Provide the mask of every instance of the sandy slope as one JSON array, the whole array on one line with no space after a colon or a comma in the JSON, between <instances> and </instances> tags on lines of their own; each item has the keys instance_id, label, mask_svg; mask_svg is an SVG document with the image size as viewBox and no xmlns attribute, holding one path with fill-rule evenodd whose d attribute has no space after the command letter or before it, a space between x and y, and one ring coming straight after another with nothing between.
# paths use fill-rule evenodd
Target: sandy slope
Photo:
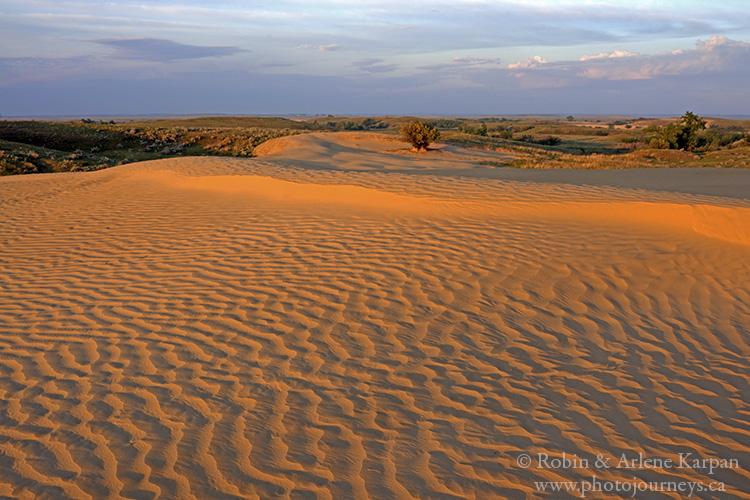
<instances>
[{"instance_id":1,"label":"sandy slope","mask_svg":"<svg viewBox=\"0 0 750 500\"><path fill-rule=\"evenodd\" d=\"M431 499L579 498L580 494L539 494L533 481L591 479L725 481L727 491L696 498L750 498L750 204L735 187L750 182L749 173L703 172L631 172L628 189L596 172L507 180L514 172L477 168L473 154L448 147L422 156L399 150L403 145L360 135L313 135L267 144L265 157L250 160L195 158L130 165L92 173L0 178L0 498ZM522 468L515 462L520 453L576 456L594 461L597 455L637 457L641 452L648 458L677 458L679 453L739 461L740 468L635 470ZM641 493L637 498L684 498L676 493Z\"/></svg>"}]
</instances>

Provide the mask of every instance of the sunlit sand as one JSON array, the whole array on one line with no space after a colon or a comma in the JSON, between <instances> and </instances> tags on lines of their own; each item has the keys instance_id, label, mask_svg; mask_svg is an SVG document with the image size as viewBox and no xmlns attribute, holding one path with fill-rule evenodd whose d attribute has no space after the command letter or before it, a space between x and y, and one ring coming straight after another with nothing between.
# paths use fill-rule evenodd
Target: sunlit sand
<instances>
[{"instance_id":1,"label":"sunlit sand","mask_svg":"<svg viewBox=\"0 0 750 500\"><path fill-rule=\"evenodd\" d=\"M581 495L540 493L534 481L578 480L595 474L601 480L682 480L725 483L727 491L700 498L747 498L750 482L750 172L714 169L601 171L518 171L479 166L486 153L438 145L426 153L414 153L403 143L367 134L311 134L272 140L258 148L258 159L184 158L134 164L93 172L5 177L0 184L0 497L71 499L434 499L577 498ZM645 470L521 467L517 457L564 454L594 461L598 455L679 459L680 453L738 461L740 468L656 468ZM676 493L645 494L639 498L683 498Z\"/></svg>"}]
</instances>

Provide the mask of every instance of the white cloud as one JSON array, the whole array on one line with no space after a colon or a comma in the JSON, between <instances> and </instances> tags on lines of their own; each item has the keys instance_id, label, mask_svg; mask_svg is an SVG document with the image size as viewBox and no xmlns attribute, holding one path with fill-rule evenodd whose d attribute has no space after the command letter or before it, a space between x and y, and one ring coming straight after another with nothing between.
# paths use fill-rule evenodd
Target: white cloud
<instances>
[{"instance_id":1,"label":"white cloud","mask_svg":"<svg viewBox=\"0 0 750 500\"><path fill-rule=\"evenodd\" d=\"M750 64L750 43L731 40L723 36L714 35L708 40L698 40L695 49L671 51L653 55L630 54L626 56L614 57L617 61L612 61L613 56L580 58L579 75L589 78L615 80L646 79L662 76L690 75L711 72L719 72Z\"/></svg>"},{"instance_id":2,"label":"white cloud","mask_svg":"<svg viewBox=\"0 0 750 500\"><path fill-rule=\"evenodd\" d=\"M712 35L709 39L704 41L698 40L696 44L697 50L702 51L709 51L721 46L728 45L748 45L741 42L733 41L724 36L718 35Z\"/></svg>"},{"instance_id":3,"label":"white cloud","mask_svg":"<svg viewBox=\"0 0 750 500\"><path fill-rule=\"evenodd\" d=\"M534 56L525 60L513 63L508 65L508 69L529 69L536 68L549 62L547 60L539 56Z\"/></svg>"},{"instance_id":4,"label":"white cloud","mask_svg":"<svg viewBox=\"0 0 750 500\"><path fill-rule=\"evenodd\" d=\"M559 86L560 82L573 83L576 78L603 80L637 80L650 79L662 76L686 76L724 72L728 73L745 72L750 68L750 43L730 39L724 36L715 35L706 40L698 40L694 49L679 49L656 54L642 54L621 50L581 56L578 60L549 62L540 56L536 56L508 65L506 69L520 71L515 75L539 82L554 81L554 86ZM538 72L540 68L544 68L544 75Z\"/></svg>"},{"instance_id":5,"label":"white cloud","mask_svg":"<svg viewBox=\"0 0 750 500\"><path fill-rule=\"evenodd\" d=\"M624 50L614 50L616 51L596 54L594 55L586 55L582 56L579 60L584 61L596 59L617 58L638 56L640 54Z\"/></svg>"}]
</instances>

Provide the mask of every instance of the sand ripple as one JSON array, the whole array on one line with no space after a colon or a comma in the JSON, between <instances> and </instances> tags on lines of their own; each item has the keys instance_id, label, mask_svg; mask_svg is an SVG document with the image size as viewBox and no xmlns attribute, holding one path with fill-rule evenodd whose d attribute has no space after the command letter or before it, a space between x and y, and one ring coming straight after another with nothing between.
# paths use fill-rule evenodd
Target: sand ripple
<instances>
[{"instance_id":1,"label":"sand ripple","mask_svg":"<svg viewBox=\"0 0 750 500\"><path fill-rule=\"evenodd\" d=\"M728 492L699 498L747 498L750 485L750 248L742 218L746 205L675 194L435 176L295 170L290 159L261 160L194 159L118 168L95 173L23 177L0 181L0 498L442 499L577 498L537 493L534 480L587 479L592 471L521 468L515 462L519 453L575 454L583 459L626 454L676 459L679 453L739 460L740 469L703 470L593 471L603 479L724 481ZM665 492L642 498L681 498Z\"/></svg>"}]
</instances>

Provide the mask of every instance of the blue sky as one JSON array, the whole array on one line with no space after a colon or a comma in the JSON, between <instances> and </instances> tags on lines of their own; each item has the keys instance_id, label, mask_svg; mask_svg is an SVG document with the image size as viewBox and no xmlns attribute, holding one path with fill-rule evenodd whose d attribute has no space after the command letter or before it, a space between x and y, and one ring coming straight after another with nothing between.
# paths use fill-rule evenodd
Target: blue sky
<instances>
[{"instance_id":1,"label":"blue sky","mask_svg":"<svg viewBox=\"0 0 750 500\"><path fill-rule=\"evenodd\" d=\"M167 113L286 114L515 114L519 113L677 115L689 109L703 115L750 114L750 1L722 0L719 6L697 1L657 0L572 0L328 1L136 1L0 0L0 113L6 116L101 115Z\"/></svg>"}]
</instances>

